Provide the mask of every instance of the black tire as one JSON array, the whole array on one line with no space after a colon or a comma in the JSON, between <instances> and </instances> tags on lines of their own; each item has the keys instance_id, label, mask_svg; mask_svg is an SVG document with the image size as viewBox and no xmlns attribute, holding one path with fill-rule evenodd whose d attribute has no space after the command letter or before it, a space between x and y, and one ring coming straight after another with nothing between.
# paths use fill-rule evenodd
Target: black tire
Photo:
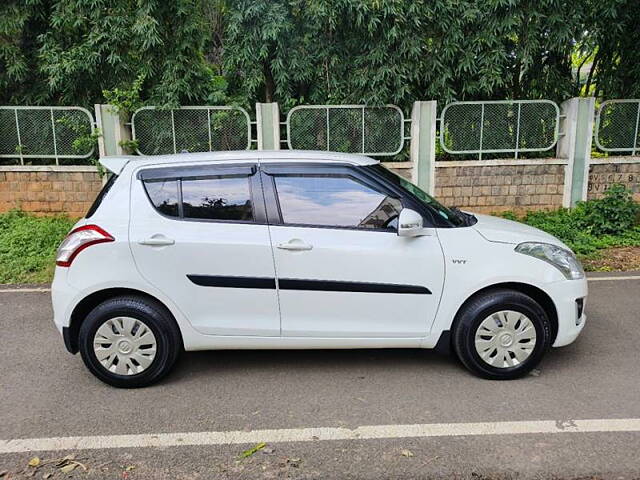
<instances>
[{"instance_id":1,"label":"black tire","mask_svg":"<svg viewBox=\"0 0 640 480\"><path fill-rule=\"evenodd\" d=\"M498 380L508 380L522 377L536 367L550 346L551 338L551 326L545 310L532 298L518 291L503 289L496 289L477 296L466 303L457 315L454 323L452 343L455 352L465 367L475 374L484 378ZM504 310L515 311L526 315L532 322L536 332L535 346L528 358L518 365L510 367L495 367L484 361L477 352L475 346L476 331L485 318L495 313Z\"/></svg>"},{"instance_id":2,"label":"black tire","mask_svg":"<svg viewBox=\"0 0 640 480\"><path fill-rule=\"evenodd\" d=\"M180 332L176 323L172 316L162 304L146 297L131 295L111 298L96 306L88 315L81 325L79 333L79 349L83 360L87 368L100 380L110 385L121 388L136 388L150 385L158 381L170 372L182 349L182 342ZM156 354L151 363L146 369L139 373L128 375L120 375L108 370L97 359L93 346L93 340L97 330L108 320L116 317L131 317L144 323L152 332L156 340Z\"/></svg>"}]
</instances>

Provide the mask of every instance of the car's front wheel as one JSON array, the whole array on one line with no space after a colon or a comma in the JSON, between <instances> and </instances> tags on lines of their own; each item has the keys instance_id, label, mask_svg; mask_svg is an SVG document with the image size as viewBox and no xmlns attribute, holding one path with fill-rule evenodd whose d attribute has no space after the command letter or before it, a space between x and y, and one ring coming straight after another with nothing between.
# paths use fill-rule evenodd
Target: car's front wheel
<instances>
[{"instance_id":1,"label":"car's front wheel","mask_svg":"<svg viewBox=\"0 0 640 480\"><path fill-rule=\"evenodd\" d=\"M471 371L485 378L502 380L518 378L530 372L539 362L549 347L551 340L551 329L549 320L545 311L535 300L521 292L510 290L498 289L484 293L469 301L458 314L454 324L453 339L453 347L459 359Z\"/></svg>"},{"instance_id":2,"label":"car's front wheel","mask_svg":"<svg viewBox=\"0 0 640 480\"><path fill-rule=\"evenodd\" d=\"M91 311L82 324L79 333L79 349L85 365L94 375L104 382L117 387L126 388L143 387L156 382L169 372L176 360L181 349L181 339L178 327L168 311L159 303L148 298L136 296L123 296L106 300Z\"/></svg>"}]
</instances>

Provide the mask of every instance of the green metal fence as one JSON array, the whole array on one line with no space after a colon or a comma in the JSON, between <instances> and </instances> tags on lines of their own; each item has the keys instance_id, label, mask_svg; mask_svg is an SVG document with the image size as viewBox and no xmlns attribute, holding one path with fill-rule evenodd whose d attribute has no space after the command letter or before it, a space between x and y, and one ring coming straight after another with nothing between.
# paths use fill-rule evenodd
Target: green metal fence
<instances>
[{"instance_id":1,"label":"green metal fence","mask_svg":"<svg viewBox=\"0 0 640 480\"><path fill-rule=\"evenodd\" d=\"M624 99L622 100L608 100L603 102L600 106L596 114L596 122L594 138L597 148L606 152L627 152L634 156L640 149L640 99Z\"/></svg>"},{"instance_id":2,"label":"green metal fence","mask_svg":"<svg viewBox=\"0 0 640 480\"><path fill-rule=\"evenodd\" d=\"M94 119L89 111L81 107L37 106L0 106L0 158L9 159L24 165L25 160L42 159L55 162L57 166L61 159L88 159L94 152L93 141L82 141L89 138L94 129Z\"/></svg>"},{"instance_id":3,"label":"green metal fence","mask_svg":"<svg viewBox=\"0 0 640 480\"><path fill-rule=\"evenodd\" d=\"M504 101L475 101L453 102L446 105L441 112L439 141L443 150L448 153L458 155L477 154L479 159L489 153L513 153L516 160L521 152L538 152L552 150L558 141L560 112L558 105L550 100L506 100Z\"/></svg>"},{"instance_id":4,"label":"green metal fence","mask_svg":"<svg viewBox=\"0 0 640 480\"><path fill-rule=\"evenodd\" d=\"M394 105L377 106L355 105L304 105L292 108L286 117L287 145L289 149L322 150L364 154L374 156L394 156L403 150L406 141L409 137L405 133L405 118L401 109Z\"/></svg>"},{"instance_id":5,"label":"green metal fence","mask_svg":"<svg viewBox=\"0 0 640 480\"><path fill-rule=\"evenodd\" d=\"M240 107L224 106L185 106L178 109L164 110L153 107L144 107L133 113L131 120L132 137L137 143L137 153L145 155L178 153L183 151L198 152L251 149L251 122L248 112Z\"/></svg>"}]
</instances>

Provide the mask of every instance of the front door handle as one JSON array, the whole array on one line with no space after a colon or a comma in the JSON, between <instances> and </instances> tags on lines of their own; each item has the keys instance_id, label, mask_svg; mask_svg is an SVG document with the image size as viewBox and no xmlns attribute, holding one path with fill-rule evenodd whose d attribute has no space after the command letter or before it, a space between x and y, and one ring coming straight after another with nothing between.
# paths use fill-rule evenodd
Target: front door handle
<instances>
[{"instance_id":1,"label":"front door handle","mask_svg":"<svg viewBox=\"0 0 640 480\"><path fill-rule=\"evenodd\" d=\"M297 239L293 239L288 242L279 244L277 248L285 250L294 251L307 251L312 250L313 246L304 242L304 241Z\"/></svg>"},{"instance_id":2,"label":"front door handle","mask_svg":"<svg viewBox=\"0 0 640 480\"><path fill-rule=\"evenodd\" d=\"M141 245L152 246L166 246L175 244L174 240L164 236L165 235L154 235L149 238L137 242Z\"/></svg>"}]
</instances>

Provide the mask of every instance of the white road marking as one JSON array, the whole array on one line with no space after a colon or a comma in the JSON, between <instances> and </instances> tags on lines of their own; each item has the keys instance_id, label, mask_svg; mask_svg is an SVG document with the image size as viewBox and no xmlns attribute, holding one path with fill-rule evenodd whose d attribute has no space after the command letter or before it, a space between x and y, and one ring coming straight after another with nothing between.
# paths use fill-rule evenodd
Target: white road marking
<instances>
[{"instance_id":1,"label":"white road marking","mask_svg":"<svg viewBox=\"0 0 640 480\"><path fill-rule=\"evenodd\" d=\"M457 423L361 426L354 429L326 427L290 429L280 429L245 431L223 431L95 436L61 437L0 440L0 454L43 451L153 447L194 446L287 442L308 442L338 440L356 440L493 435L544 434L602 432L640 432L640 418L619 419L554 420L468 423Z\"/></svg>"},{"instance_id":2,"label":"white road marking","mask_svg":"<svg viewBox=\"0 0 640 480\"><path fill-rule=\"evenodd\" d=\"M23 293L44 292L50 292L51 289L47 288L19 288L15 289L0 289L0 293Z\"/></svg>"},{"instance_id":3,"label":"white road marking","mask_svg":"<svg viewBox=\"0 0 640 480\"><path fill-rule=\"evenodd\" d=\"M588 277L588 281L605 281L626 280L640 280L640 275L631 275L629 276L621 276L599 277Z\"/></svg>"},{"instance_id":4,"label":"white road marking","mask_svg":"<svg viewBox=\"0 0 640 480\"><path fill-rule=\"evenodd\" d=\"M620 276L598 277L588 277L587 280L590 281L609 281L632 280L640 280L640 275L632 275L628 276ZM45 292L49 292L52 290L49 288L26 288L4 289L0 289L0 293L24 293Z\"/></svg>"}]
</instances>

